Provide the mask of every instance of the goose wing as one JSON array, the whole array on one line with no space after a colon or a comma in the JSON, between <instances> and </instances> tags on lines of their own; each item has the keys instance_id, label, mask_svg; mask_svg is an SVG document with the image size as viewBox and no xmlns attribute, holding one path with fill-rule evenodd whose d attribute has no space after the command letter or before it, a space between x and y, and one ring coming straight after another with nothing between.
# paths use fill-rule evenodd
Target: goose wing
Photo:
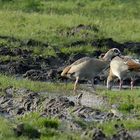
<instances>
[{"instance_id":1,"label":"goose wing","mask_svg":"<svg viewBox=\"0 0 140 140\"><path fill-rule=\"evenodd\" d=\"M61 74L61 76L66 76L69 71L72 67L73 66L75 66L87 61L91 59L90 57L84 57L80 59L79 59L70 65L64 68L64 69Z\"/></svg>"},{"instance_id":2,"label":"goose wing","mask_svg":"<svg viewBox=\"0 0 140 140\"><path fill-rule=\"evenodd\" d=\"M88 61L92 58L88 57L85 57L81 58L76 61L69 66L77 65L84 62Z\"/></svg>"},{"instance_id":3,"label":"goose wing","mask_svg":"<svg viewBox=\"0 0 140 140\"><path fill-rule=\"evenodd\" d=\"M124 62L127 66L128 64L128 69L131 71L140 71L140 63L138 63L135 61L131 59L128 60Z\"/></svg>"}]
</instances>

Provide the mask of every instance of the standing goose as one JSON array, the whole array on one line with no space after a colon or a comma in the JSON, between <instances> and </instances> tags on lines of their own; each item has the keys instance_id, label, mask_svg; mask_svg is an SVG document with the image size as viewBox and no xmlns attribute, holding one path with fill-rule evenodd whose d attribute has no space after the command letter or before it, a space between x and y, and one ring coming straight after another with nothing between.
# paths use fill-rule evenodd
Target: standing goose
<instances>
[{"instance_id":1,"label":"standing goose","mask_svg":"<svg viewBox=\"0 0 140 140\"><path fill-rule=\"evenodd\" d=\"M131 78L131 89L133 89L134 83L134 81L138 75L140 71L140 63L139 63L134 60L130 58L124 57L123 56L121 57L118 56L116 57L111 61L110 66L110 70L107 80L107 88L110 89L111 89L112 85L112 81L113 81L115 77L118 77L120 81L119 88L120 89L122 88L123 80L126 78Z\"/></svg>"},{"instance_id":2,"label":"standing goose","mask_svg":"<svg viewBox=\"0 0 140 140\"><path fill-rule=\"evenodd\" d=\"M93 84L94 77L98 75L102 70L109 66L109 64L112 58L116 56L120 55L120 51L116 48L113 48L109 50L104 56L101 60L99 59L87 57L82 58L76 61L70 65L68 66L62 71L61 76L66 77L73 79L76 79L74 86L74 91L76 90L77 84L79 79L87 79L92 81L92 85L94 88L94 82Z\"/></svg>"}]
</instances>

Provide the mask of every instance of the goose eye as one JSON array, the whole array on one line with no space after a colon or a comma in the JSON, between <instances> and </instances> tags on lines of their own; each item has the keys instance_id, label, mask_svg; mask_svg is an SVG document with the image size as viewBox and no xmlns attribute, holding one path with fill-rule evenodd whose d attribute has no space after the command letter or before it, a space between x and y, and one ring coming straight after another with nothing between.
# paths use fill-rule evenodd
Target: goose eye
<instances>
[{"instance_id":1,"label":"goose eye","mask_svg":"<svg viewBox=\"0 0 140 140\"><path fill-rule=\"evenodd\" d=\"M119 53L119 52L116 48L114 51L115 53Z\"/></svg>"}]
</instances>

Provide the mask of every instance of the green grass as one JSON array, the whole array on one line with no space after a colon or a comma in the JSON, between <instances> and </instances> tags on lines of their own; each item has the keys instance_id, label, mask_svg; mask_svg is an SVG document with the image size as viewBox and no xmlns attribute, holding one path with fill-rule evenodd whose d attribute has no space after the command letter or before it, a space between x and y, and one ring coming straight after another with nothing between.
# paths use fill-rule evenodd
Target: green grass
<instances>
[{"instance_id":1,"label":"green grass","mask_svg":"<svg viewBox=\"0 0 140 140\"><path fill-rule=\"evenodd\" d=\"M0 130L0 139L4 139L5 138L10 139L11 137L11 140L14 136L14 134L13 131L10 129L12 128L9 124L9 123L10 122L5 119L1 117L0 116L0 121L1 125Z\"/></svg>"},{"instance_id":2,"label":"green grass","mask_svg":"<svg viewBox=\"0 0 140 140\"><path fill-rule=\"evenodd\" d=\"M58 129L59 126L61 122L59 119L55 118L53 118L41 117L39 113L35 112L33 113L25 114L25 115L21 117L17 117L18 122L21 123L28 123L32 126L37 127L41 129L42 127L51 128Z\"/></svg>"},{"instance_id":3,"label":"green grass","mask_svg":"<svg viewBox=\"0 0 140 140\"><path fill-rule=\"evenodd\" d=\"M33 50L33 55L36 56L41 56L45 57L50 56L56 56L56 54L53 48L47 48L43 47L45 48L41 47L35 47Z\"/></svg>"},{"instance_id":4,"label":"green grass","mask_svg":"<svg viewBox=\"0 0 140 140\"><path fill-rule=\"evenodd\" d=\"M10 129L10 130L15 127L15 124L22 124L24 125L24 129L23 136L17 137L12 133L14 138L16 139L20 139L22 138L27 139L32 136L36 129L37 130L41 133L40 140L64 140L62 139L71 140L80 140L80 134L75 132L68 133L64 131L61 131L60 127L63 122L56 118L51 118L41 117L39 113L35 112L34 113L30 113L23 116L20 116L15 119L13 125ZM4 128L7 127L8 124L4 125L6 126L3 126ZM10 124L11 124L10 120L9 123ZM0 126L0 130L1 128L2 126ZM4 137L7 138L7 136ZM4 133L3 131L2 134Z\"/></svg>"},{"instance_id":5,"label":"green grass","mask_svg":"<svg viewBox=\"0 0 140 140\"><path fill-rule=\"evenodd\" d=\"M138 130L140 129L139 123L140 125L140 120L130 119L132 120L128 119L130 120L126 120L116 121L116 120L109 122L111 121L101 124L98 125L99 128L104 129L102 130L106 133L104 134L110 135L115 134L116 130L117 131L114 126L117 124L118 125L119 125L123 124L125 128L129 131L133 131Z\"/></svg>"},{"instance_id":6,"label":"green grass","mask_svg":"<svg viewBox=\"0 0 140 140\"><path fill-rule=\"evenodd\" d=\"M89 55L93 53L96 49L90 46L85 46L87 47L83 46L76 46L78 47L74 47L62 48L61 51L66 54L79 53L84 53Z\"/></svg>"},{"instance_id":7,"label":"green grass","mask_svg":"<svg viewBox=\"0 0 140 140\"><path fill-rule=\"evenodd\" d=\"M40 135L40 140L64 140L62 139L71 140L80 140L80 136L77 132L77 134L74 132L69 133L65 132L61 132L61 130L59 130L60 121L57 119L46 118L42 117L37 113L30 113L24 116L20 117L19 117L15 120L6 120L5 118L1 117L0 118L0 124L1 122L0 129L0 139L15 140L23 140L34 139L36 138L31 138L35 135L34 133L40 132L41 136ZM18 137L14 132L14 130L12 129L16 128L17 124L23 124L24 128L22 131L22 135Z\"/></svg>"},{"instance_id":8,"label":"green grass","mask_svg":"<svg viewBox=\"0 0 140 140\"><path fill-rule=\"evenodd\" d=\"M62 28L64 31L68 28L66 27L72 27L81 24L87 24L91 23L89 18L80 16L81 15L48 15L36 13L28 14L29 13L18 12L0 11L0 16L2 20L0 22L0 26L1 32L0 30L0 35L6 35L24 39L31 38L38 40L45 41L49 42L49 44L58 46L63 45L70 42L72 39L72 41L77 39L78 41L79 37L77 35L76 39L73 37L68 37L62 36L59 32ZM80 39L82 39L81 36Z\"/></svg>"},{"instance_id":9,"label":"green grass","mask_svg":"<svg viewBox=\"0 0 140 140\"><path fill-rule=\"evenodd\" d=\"M3 139L12 139L12 140L16 139L20 139L20 140L24 139L24 140L31 136L34 131L37 130L41 133L41 138L39 139L43 140L47 139L48 140L54 140L58 139L60 140L64 139L69 140L82 140L79 133L73 132L65 132L60 130L63 128L60 128L63 122L58 119L54 118L45 118L40 116L39 113L28 113L30 114L25 114L27 115L17 117L17 119L13 121L4 119L5 118L0 117L1 126L0 127L0 138ZM111 135L116 133L117 131L114 126L123 124L126 130L127 129L129 131L133 131L138 130L140 129L139 122L140 124L140 120L133 119L129 119L127 120L118 120L120 121L115 120L101 123L93 123L91 122L89 126L84 122L83 121L81 125L85 127L83 128L89 130L88 132L90 132L89 127L90 125L90 129L95 126L102 129L104 133L108 136L112 136ZM20 123L24 124L24 131L23 136L17 137L16 136L14 133L13 128L17 127L16 126L16 124L22 124ZM80 121L79 119L78 123ZM85 139L84 136L83 139ZM88 137L87 140L89 139Z\"/></svg>"},{"instance_id":10,"label":"green grass","mask_svg":"<svg viewBox=\"0 0 140 140\"><path fill-rule=\"evenodd\" d=\"M31 0L29 1L23 0L19 0L21 1L1 2L0 3L1 10L0 13L1 22L0 20L0 35L5 35L14 36L20 38L32 38L49 42L52 45L63 46L75 40L86 40L81 36L77 36L72 37L72 36L67 37L64 35L60 34L60 30L66 31L68 27L72 27L76 26L80 24L91 25L95 25L99 27L99 33L94 33L92 30L91 36L87 37L89 41L97 36L100 37L111 37L115 40L120 42L127 41L140 41L139 37L140 35L139 31L140 29L140 22L139 18L140 16L139 12L140 4L139 0L131 1L133 0L126 0L125 2L121 0L114 1L110 0L100 0L90 1L92 0L72 1L69 0L65 1L55 1L57 0L50 1L40 0L42 1L34 0L36 1Z\"/></svg>"},{"instance_id":11,"label":"green grass","mask_svg":"<svg viewBox=\"0 0 140 140\"><path fill-rule=\"evenodd\" d=\"M57 83L59 82L52 83L46 82L32 81L25 79L18 79L18 81L15 77L3 75L0 75L0 86L1 90L3 90L8 87L11 86L13 86L15 88L26 88L36 92L44 92L42 91L48 92L46 91L51 92L62 92L63 90L63 93L68 93L66 92L72 90L73 86L71 83L68 83L67 85L64 83Z\"/></svg>"},{"instance_id":12,"label":"green grass","mask_svg":"<svg viewBox=\"0 0 140 140\"><path fill-rule=\"evenodd\" d=\"M140 7L140 0L124 0L126 1L118 0L115 1L111 0L80 0L73 1L67 0L54 0L50 1L40 0L42 1L36 0L18 0L20 1L12 0L13 1L7 0L6 1L0 0L0 35L14 37L22 40L33 39L41 41L47 43L51 46L58 48L65 53L70 53L81 52L90 53L96 49L92 49L91 42L96 39L108 38L112 38L116 41L120 42L131 41L140 41L140 15L139 11ZM34 55L41 55L45 57L50 55L52 56L56 56L55 51L52 49L44 48L37 46L32 47ZM82 29L75 32L74 35L70 34L76 27L81 24L92 27L94 27L99 30L97 32L93 28L89 29ZM8 44L9 47L20 47L19 42L8 42L4 39L0 40L0 44ZM85 42L84 46L83 44L74 46L71 46L72 42L83 41Z\"/></svg>"},{"instance_id":13,"label":"green grass","mask_svg":"<svg viewBox=\"0 0 140 140\"><path fill-rule=\"evenodd\" d=\"M101 91L100 89L100 93L107 98L108 101L110 105L113 105L114 104L118 106L118 110L124 113L131 113L131 111L134 113L138 113L139 115L140 111L140 89L135 89L133 90L129 90L113 91Z\"/></svg>"}]
</instances>

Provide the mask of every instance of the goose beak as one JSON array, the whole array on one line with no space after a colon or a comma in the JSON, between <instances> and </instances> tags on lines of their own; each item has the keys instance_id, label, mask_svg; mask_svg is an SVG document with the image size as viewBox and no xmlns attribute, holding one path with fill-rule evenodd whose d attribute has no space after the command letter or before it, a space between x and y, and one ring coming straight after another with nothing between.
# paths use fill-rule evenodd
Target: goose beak
<instances>
[{"instance_id":1,"label":"goose beak","mask_svg":"<svg viewBox=\"0 0 140 140\"><path fill-rule=\"evenodd\" d=\"M120 52L118 55L119 57L122 56Z\"/></svg>"}]
</instances>

